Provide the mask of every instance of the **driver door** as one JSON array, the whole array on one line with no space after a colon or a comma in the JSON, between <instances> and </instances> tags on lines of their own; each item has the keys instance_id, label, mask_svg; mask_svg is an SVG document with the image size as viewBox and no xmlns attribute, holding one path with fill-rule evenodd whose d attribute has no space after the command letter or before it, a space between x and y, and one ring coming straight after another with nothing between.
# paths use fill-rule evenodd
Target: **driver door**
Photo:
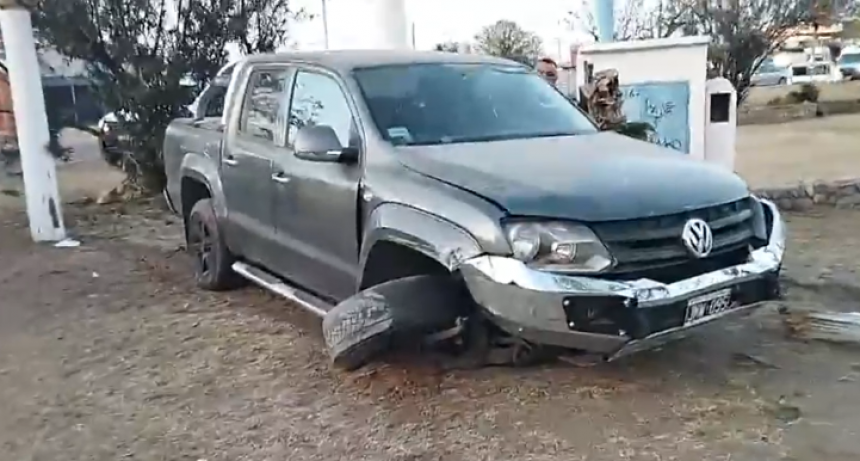
<instances>
[{"instance_id":1,"label":"driver door","mask_svg":"<svg viewBox=\"0 0 860 461\"><path fill-rule=\"evenodd\" d=\"M286 248L289 255L279 261L290 279L318 294L333 300L340 300L354 294L358 272L359 235L358 224L358 193L362 170L360 162L353 164L319 162L301 159L293 155L292 143L299 128L308 125L326 125L334 130L343 146L362 147L362 139L357 128L356 113L339 77L325 71L313 69L299 69L294 80L289 117L289 131L287 137L287 149L289 155L278 156L273 163L273 175L286 178L278 187L275 215L278 239L282 248Z\"/></svg>"}]
</instances>

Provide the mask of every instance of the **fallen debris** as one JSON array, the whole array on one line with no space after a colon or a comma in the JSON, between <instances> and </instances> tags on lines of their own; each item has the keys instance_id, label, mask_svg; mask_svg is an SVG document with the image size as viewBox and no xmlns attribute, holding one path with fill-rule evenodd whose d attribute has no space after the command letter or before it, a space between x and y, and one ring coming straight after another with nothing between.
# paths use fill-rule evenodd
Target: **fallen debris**
<instances>
[{"instance_id":1,"label":"fallen debris","mask_svg":"<svg viewBox=\"0 0 860 461\"><path fill-rule=\"evenodd\" d=\"M79 241L72 239L68 238L57 242L54 246L54 247L59 248L75 248L80 246L81 245L80 241Z\"/></svg>"},{"instance_id":2,"label":"fallen debris","mask_svg":"<svg viewBox=\"0 0 860 461\"><path fill-rule=\"evenodd\" d=\"M802 412L800 408L787 402L786 396L780 396L777 401L765 406L764 411L772 417L785 424L791 424L799 420L802 416Z\"/></svg>"}]
</instances>

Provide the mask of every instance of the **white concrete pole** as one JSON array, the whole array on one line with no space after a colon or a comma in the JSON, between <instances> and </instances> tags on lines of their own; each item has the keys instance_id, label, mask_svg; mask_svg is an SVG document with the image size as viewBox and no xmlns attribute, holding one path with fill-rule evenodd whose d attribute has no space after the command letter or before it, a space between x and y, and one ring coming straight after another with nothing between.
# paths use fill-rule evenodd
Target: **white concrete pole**
<instances>
[{"instance_id":1,"label":"white concrete pole","mask_svg":"<svg viewBox=\"0 0 860 461\"><path fill-rule=\"evenodd\" d=\"M321 13L323 25L324 39L324 46L326 50L330 50L329 35L328 19L327 4L327 0L321 0L322 14Z\"/></svg>"},{"instance_id":2,"label":"white concrete pole","mask_svg":"<svg viewBox=\"0 0 860 461\"><path fill-rule=\"evenodd\" d=\"M6 51L6 63L8 68L25 190L26 205L31 234L34 241L60 241L67 238L61 212L61 202L58 189L55 160L47 148L49 140L48 124L30 13L26 9L13 5L7 0L0 2L0 27Z\"/></svg>"},{"instance_id":3,"label":"white concrete pole","mask_svg":"<svg viewBox=\"0 0 860 461\"><path fill-rule=\"evenodd\" d=\"M412 45L409 35L409 24L406 11L406 0L368 0L372 23L366 30L374 35L374 48L387 49L411 49Z\"/></svg>"}]
</instances>

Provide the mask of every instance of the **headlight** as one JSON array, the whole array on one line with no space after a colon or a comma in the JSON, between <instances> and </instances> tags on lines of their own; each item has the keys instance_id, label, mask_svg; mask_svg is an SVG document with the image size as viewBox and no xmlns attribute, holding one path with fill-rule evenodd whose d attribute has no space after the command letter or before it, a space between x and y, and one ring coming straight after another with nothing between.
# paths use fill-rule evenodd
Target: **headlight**
<instances>
[{"instance_id":1,"label":"headlight","mask_svg":"<svg viewBox=\"0 0 860 461\"><path fill-rule=\"evenodd\" d=\"M594 273L603 271L612 266L613 260L607 249L595 234L587 227L575 224L556 222L515 222L506 226L507 236L511 245L514 257L537 269L549 271Z\"/></svg>"}]
</instances>

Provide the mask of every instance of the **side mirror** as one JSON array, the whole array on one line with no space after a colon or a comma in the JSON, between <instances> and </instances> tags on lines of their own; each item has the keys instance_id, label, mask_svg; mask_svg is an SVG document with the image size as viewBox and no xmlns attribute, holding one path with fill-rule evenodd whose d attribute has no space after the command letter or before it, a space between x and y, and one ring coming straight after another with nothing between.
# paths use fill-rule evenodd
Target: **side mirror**
<instances>
[{"instance_id":1,"label":"side mirror","mask_svg":"<svg viewBox=\"0 0 860 461\"><path fill-rule=\"evenodd\" d=\"M293 142L294 148L294 155L298 158L309 161L337 163L356 163L360 157L357 149L343 146L332 127L325 125L304 126L299 129Z\"/></svg>"}]
</instances>

